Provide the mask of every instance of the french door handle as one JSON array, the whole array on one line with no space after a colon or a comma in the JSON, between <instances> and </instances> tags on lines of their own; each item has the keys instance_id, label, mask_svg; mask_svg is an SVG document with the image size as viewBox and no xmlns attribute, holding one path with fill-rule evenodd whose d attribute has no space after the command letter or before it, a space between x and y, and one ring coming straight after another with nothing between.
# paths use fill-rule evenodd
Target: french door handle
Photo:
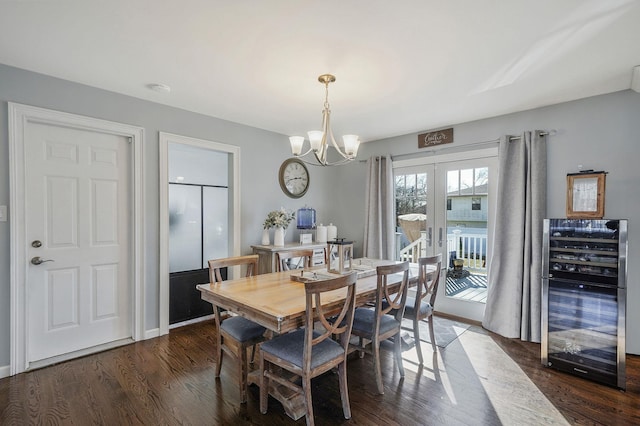
<instances>
[{"instance_id":1,"label":"french door handle","mask_svg":"<svg viewBox=\"0 0 640 426\"><path fill-rule=\"evenodd\" d=\"M442 247L443 239L443 230L441 226L439 229L439 247Z\"/></svg>"},{"instance_id":2,"label":"french door handle","mask_svg":"<svg viewBox=\"0 0 640 426\"><path fill-rule=\"evenodd\" d=\"M428 235L427 242L429 247L433 246L432 245L432 227L429 227L428 230Z\"/></svg>"}]
</instances>

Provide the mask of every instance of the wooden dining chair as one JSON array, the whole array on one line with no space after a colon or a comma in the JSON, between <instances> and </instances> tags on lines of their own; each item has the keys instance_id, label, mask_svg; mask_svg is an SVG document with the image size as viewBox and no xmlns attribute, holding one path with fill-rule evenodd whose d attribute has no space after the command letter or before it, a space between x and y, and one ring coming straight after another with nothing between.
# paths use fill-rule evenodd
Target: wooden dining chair
<instances>
[{"instance_id":1,"label":"wooden dining chair","mask_svg":"<svg viewBox=\"0 0 640 426\"><path fill-rule=\"evenodd\" d=\"M434 332L433 315L439 282L442 260L442 254L429 257L422 257L418 259L418 281L415 297L408 296L405 304L404 318L413 320L413 333L420 366L423 365L423 357L421 349L419 326L421 320L428 319L430 338L433 350L436 351L436 341Z\"/></svg>"},{"instance_id":2,"label":"wooden dining chair","mask_svg":"<svg viewBox=\"0 0 640 426\"><path fill-rule=\"evenodd\" d=\"M314 420L312 398L311 379L337 367L344 419L350 419L351 413L348 392L346 362L355 306L355 285L358 273L353 273L332 279L305 283L306 306L305 327L265 342L260 347L260 362L261 381L260 388L260 409L263 414L267 413L269 383L272 380L304 396L307 425L314 425ZM322 297L324 293L346 288L346 296L341 306L333 305L327 312L323 307ZM291 380L290 372L301 378L301 386Z\"/></svg>"},{"instance_id":3,"label":"wooden dining chair","mask_svg":"<svg viewBox=\"0 0 640 426\"><path fill-rule=\"evenodd\" d=\"M293 269L306 268L311 267L314 254L313 249L298 249L296 250L291 250L279 252L276 253L276 271L285 271ZM292 268L292 264L295 259L295 267Z\"/></svg>"},{"instance_id":4,"label":"wooden dining chair","mask_svg":"<svg viewBox=\"0 0 640 426\"><path fill-rule=\"evenodd\" d=\"M378 393L383 395L384 391L382 379L380 361L380 343L385 340L394 337L394 347L395 357L401 377L404 377L404 370L402 362L402 353L400 333L407 295L409 266L409 261L401 263L377 267L377 287L375 303L373 307L367 307L357 308L354 315L352 334L359 337L358 348L361 358L365 352L372 354L376 377L376 382ZM394 293L390 293L388 286L389 275L402 273L402 278L400 286ZM370 348L365 343L365 339L370 341Z\"/></svg>"},{"instance_id":5,"label":"wooden dining chair","mask_svg":"<svg viewBox=\"0 0 640 426\"><path fill-rule=\"evenodd\" d=\"M251 364L255 355L255 345L265 340L265 327L239 316L233 316L222 320L219 307L214 305L214 312L216 327L218 331L216 342L217 363L215 377L220 377L223 356L224 352L237 360L240 383L239 382L241 404L247 401L247 379L249 364L247 360L247 350L250 346L252 350ZM219 283L223 281L221 273L221 268L237 266L246 266L246 277L252 276L257 273L259 255L242 256L209 260L210 283Z\"/></svg>"}]
</instances>

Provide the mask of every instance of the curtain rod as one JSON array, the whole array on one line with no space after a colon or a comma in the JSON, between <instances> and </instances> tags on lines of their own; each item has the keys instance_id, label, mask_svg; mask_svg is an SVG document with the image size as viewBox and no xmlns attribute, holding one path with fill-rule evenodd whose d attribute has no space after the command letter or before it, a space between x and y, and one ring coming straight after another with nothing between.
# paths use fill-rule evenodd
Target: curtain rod
<instances>
[{"instance_id":1,"label":"curtain rod","mask_svg":"<svg viewBox=\"0 0 640 426\"><path fill-rule=\"evenodd\" d=\"M434 149L426 151L402 154L391 156L392 161L405 157L418 158L452 150L456 150L461 151L462 146L453 146L449 147L444 147L436 150ZM483 141L475 143L464 145L464 147L481 147L489 145L498 144L501 138L497 138L491 140ZM548 135L553 136L558 132L554 129L547 131L542 131L540 134L543 136ZM521 139L521 136L513 136L508 139L512 141ZM368 160L359 160L359 162L365 162Z\"/></svg>"},{"instance_id":2,"label":"curtain rod","mask_svg":"<svg viewBox=\"0 0 640 426\"><path fill-rule=\"evenodd\" d=\"M539 134L542 136L549 135L553 136L558 132L554 129L552 129L548 131L543 131ZM522 138L522 136L513 136L508 139L511 141L518 140ZM498 141L501 139L497 139Z\"/></svg>"}]
</instances>

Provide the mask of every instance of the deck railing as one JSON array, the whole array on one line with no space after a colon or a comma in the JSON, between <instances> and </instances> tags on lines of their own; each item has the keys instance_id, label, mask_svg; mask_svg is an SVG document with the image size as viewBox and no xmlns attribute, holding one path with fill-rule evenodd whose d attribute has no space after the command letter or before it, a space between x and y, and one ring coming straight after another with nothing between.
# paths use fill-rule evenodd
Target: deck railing
<instances>
[{"instance_id":1,"label":"deck railing","mask_svg":"<svg viewBox=\"0 0 640 426\"><path fill-rule=\"evenodd\" d=\"M447 255L450 256L452 252L455 252L455 257L465 261L465 267L479 273L486 273L486 255L487 239L486 235L478 234L465 234L460 230L455 230L451 233L447 234ZM415 263L419 257L423 257L427 255L428 249L430 247L426 231L422 231L420 238L401 249L397 250L397 260L408 260ZM396 247L400 247L401 233L396 233ZM431 244L437 244L437 241L431 241ZM449 258L446 261L448 267Z\"/></svg>"}]
</instances>

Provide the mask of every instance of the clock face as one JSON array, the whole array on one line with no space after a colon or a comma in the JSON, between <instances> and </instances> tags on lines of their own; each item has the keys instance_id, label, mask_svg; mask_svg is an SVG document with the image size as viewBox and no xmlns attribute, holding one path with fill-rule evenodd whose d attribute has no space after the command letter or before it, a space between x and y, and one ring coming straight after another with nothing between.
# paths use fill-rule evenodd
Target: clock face
<instances>
[{"instance_id":1,"label":"clock face","mask_svg":"<svg viewBox=\"0 0 640 426\"><path fill-rule=\"evenodd\" d=\"M292 158L285 161L281 166L279 172L279 181L283 192L290 197L295 198L301 198L306 192L309 185L309 174L307 168L299 159Z\"/></svg>"}]
</instances>

